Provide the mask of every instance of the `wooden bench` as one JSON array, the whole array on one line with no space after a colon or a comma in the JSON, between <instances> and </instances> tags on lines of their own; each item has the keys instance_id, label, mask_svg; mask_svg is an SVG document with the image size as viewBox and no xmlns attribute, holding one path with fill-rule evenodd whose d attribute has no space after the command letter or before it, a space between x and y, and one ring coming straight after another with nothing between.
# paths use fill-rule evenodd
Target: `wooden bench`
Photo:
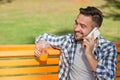
<instances>
[{"instance_id":1,"label":"wooden bench","mask_svg":"<svg viewBox=\"0 0 120 80\"><path fill-rule=\"evenodd\" d=\"M115 43L116 45L118 55L117 58L117 69L116 76L116 80L120 80L120 43Z\"/></svg>"},{"instance_id":2,"label":"wooden bench","mask_svg":"<svg viewBox=\"0 0 120 80\"><path fill-rule=\"evenodd\" d=\"M50 48L49 51L49 57L46 63L40 62L34 55L34 45L32 44L30 45L0 45L0 80L58 80L58 67L59 57L60 51L56 49ZM120 80L120 43L116 43L118 54L118 61L117 65L116 80Z\"/></svg>"},{"instance_id":3,"label":"wooden bench","mask_svg":"<svg viewBox=\"0 0 120 80\"><path fill-rule=\"evenodd\" d=\"M0 80L57 80L58 78L58 64L60 51L56 49L50 48L49 51L49 57L46 63L40 62L39 59L37 59L34 55L34 45L1 45L0 48Z\"/></svg>"}]
</instances>

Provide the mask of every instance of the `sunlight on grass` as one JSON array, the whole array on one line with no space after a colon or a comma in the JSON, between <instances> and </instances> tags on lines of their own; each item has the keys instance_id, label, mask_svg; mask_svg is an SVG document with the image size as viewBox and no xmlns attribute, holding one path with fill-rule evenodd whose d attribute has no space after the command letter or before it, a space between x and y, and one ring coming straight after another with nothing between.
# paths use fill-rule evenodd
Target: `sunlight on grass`
<instances>
[{"instance_id":1,"label":"sunlight on grass","mask_svg":"<svg viewBox=\"0 0 120 80\"><path fill-rule=\"evenodd\" d=\"M104 9L99 6L105 4L106 3L102 0L94 1L96 0L66 0L62 1L58 0L20 0L13 0L13 2L12 3L8 3L0 4L0 34L1 32L0 41L1 39L0 44L33 44L34 42L34 38L40 34L45 33L43 32L51 33L59 35L67 34L68 33L72 33L74 22L75 19L77 14L79 13L79 9L80 7L84 7L87 5L92 5L96 6L105 12L109 12L107 8ZM109 17L105 18L105 19L101 29L100 29L102 33L103 36L107 37L107 39L114 41L120 41L119 35L117 34L120 34L119 24L119 20L115 20L112 18L107 18ZM87 1L85 2L80 2L82 1Z\"/></svg>"}]
</instances>

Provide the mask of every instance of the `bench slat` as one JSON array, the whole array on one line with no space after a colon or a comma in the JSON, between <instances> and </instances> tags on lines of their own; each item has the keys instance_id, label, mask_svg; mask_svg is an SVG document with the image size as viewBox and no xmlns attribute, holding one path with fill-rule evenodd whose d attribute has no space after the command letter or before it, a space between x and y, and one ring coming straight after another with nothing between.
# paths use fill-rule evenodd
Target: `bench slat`
<instances>
[{"instance_id":1,"label":"bench slat","mask_svg":"<svg viewBox=\"0 0 120 80\"><path fill-rule=\"evenodd\" d=\"M26 44L28 45L0 45L0 51L13 51L16 50L14 51L19 50L34 50L35 45L31 44Z\"/></svg>"},{"instance_id":2,"label":"bench slat","mask_svg":"<svg viewBox=\"0 0 120 80\"><path fill-rule=\"evenodd\" d=\"M17 51L0 51L0 55L1 59L3 57L18 57L16 56L20 57L33 56L34 56L34 54L33 50L17 50L19 51L15 50Z\"/></svg>"},{"instance_id":3,"label":"bench slat","mask_svg":"<svg viewBox=\"0 0 120 80\"><path fill-rule=\"evenodd\" d=\"M120 70L120 62L117 63L117 68L119 68Z\"/></svg>"},{"instance_id":4,"label":"bench slat","mask_svg":"<svg viewBox=\"0 0 120 80\"><path fill-rule=\"evenodd\" d=\"M43 67L29 67L15 68L6 68L0 69L0 76L4 76L2 75L6 76L4 75L10 75L23 74L27 74L40 73L54 72L58 72L58 66L45 66Z\"/></svg>"},{"instance_id":5,"label":"bench slat","mask_svg":"<svg viewBox=\"0 0 120 80\"><path fill-rule=\"evenodd\" d=\"M35 75L29 76L20 76L6 77L0 77L0 80L58 80L58 75L56 74L50 74L46 75L39 75L33 76Z\"/></svg>"},{"instance_id":6,"label":"bench slat","mask_svg":"<svg viewBox=\"0 0 120 80\"><path fill-rule=\"evenodd\" d=\"M120 61L120 54L118 52L117 61Z\"/></svg>"},{"instance_id":7,"label":"bench slat","mask_svg":"<svg viewBox=\"0 0 120 80\"><path fill-rule=\"evenodd\" d=\"M117 50L117 52L120 53L120 43L115 42L117 43L115 43Z\"/></svg>"},{"instance_id":8,"label":"bench slat","mask_svg":"<svg viewBox=\"0 0 120 80\"><path fill-rule=\"evenodd\" d=\"M10 52L9 54L10 51L16 51L15 52L13 52L12 56L15 55L13 56L17 56L17 55L18 54L18 57L19 55L20 56L19 52L20 52L29 51L31 50L30 54L29 52L30 56L32 56L30 55L34 56L34 51L35 45L34 44L31 44L27 45L0 45L0 50L1 54L0 52L0 57L5 56L11 56ZM48 50L48 51L50 54L48 55L59 55L60 54L60 50L59 49L55 49L52 47L51 46ZM28 55L23 53L23 54L21 52L21 55L25 55L25 56ZM18 53L17 54L16 53L17 50ZM8 51L8 52L7 52L7 51Z\"/></svg>"},{"instance_id":9,"label":"bench slat","mask_svg":"<svg viewBox=\"0 0 120 80\"><path fill-rule=\"evenodd\" d=\"M30 56L34 56L34 50L18 50L14 51L0 51L0 58L5 57L23 57ZM60 53L60 51L58 50L48 49L49 56L50 55L59 55Z\"/></svg>"},{"instance_id":10,"label":"bench slat","mask_svg":"<svg viewBox=\"0 0 120 80\"><path fill-rule=\"evenodd\" d=\"M38 65L43 64L37 59L33 58L31 59L14 59L16 60L12 59L14 60L9 59L5 60L7 59L3 60L5 59L1 60L0 59L0 64L3 64L1 65L0 66L0 67L9 66L25 66L34 65ZM59 60L59 58L48 58L46 64L58 64Z\"/></svg>"},{"instance_id":11,"label":"bench slat","mask_svg":"<svg viewBox=\"0 0 120 80\"><path fill-rule=\"evenodd\" d=\"M120 80L120 77L118 77L114 80Z\"/></svg>"},{"instance_id":12,"label":"bench slat","mask_svg":"<svg viewBox=\"0 0 120 80\"><path fill-rule=\"evenodd\" d=\"M120 76L120 70L117 70L116 72L116 76Z\"/></svg>"}]
</instances>

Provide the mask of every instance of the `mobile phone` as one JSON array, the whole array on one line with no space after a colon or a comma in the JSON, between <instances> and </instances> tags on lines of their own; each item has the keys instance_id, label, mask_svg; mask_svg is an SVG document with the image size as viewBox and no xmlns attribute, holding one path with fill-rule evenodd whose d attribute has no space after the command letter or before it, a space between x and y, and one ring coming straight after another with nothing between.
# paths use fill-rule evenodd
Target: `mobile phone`
<instances>
[{"instance_id":1,"label":"mobile phone","mask_svg":"<svg viewBox=\"0 0 120 80\"><path fill-rule=\"evenodd\" d=\"M95 28L86 36L88 37L92 37L93 32L94 34L94 39L95 39L100 35L100 31L96 28Z\"/></svg>"}]
</instances>

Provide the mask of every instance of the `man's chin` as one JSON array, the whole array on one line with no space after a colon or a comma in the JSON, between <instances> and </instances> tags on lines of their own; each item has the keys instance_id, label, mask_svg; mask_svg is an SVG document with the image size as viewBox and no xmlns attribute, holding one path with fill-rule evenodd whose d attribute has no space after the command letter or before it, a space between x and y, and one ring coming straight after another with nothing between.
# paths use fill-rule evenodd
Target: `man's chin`
<instances>
[{"instance_id":1,"label":"man's chin","mask_svg":"<svg viewBox=\"0 0 120 80\"><path fill-rule=\"evenodd\" d=\"M75 37L75 38L76 41L80 41L84 39L80 37Z\"/></svg>"}]
</instances>

